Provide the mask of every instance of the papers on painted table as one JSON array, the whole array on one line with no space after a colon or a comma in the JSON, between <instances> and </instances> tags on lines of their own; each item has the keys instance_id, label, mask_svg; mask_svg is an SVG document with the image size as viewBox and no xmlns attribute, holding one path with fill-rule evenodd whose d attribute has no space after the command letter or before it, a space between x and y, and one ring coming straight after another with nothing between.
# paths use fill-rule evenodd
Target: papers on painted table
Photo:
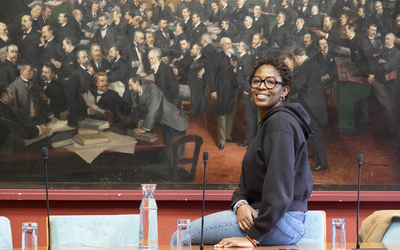
<instances>
[{"instance_id":1,"label":"papers on painted table","mask_svg":"<svg viewBox=\"0 0 400 250\"><path fill-rule=\"evenodd\" d=\"M68 121L59 121L56 123L52 122L48 123L49 128L51 129L49 132L42 134L35 138L27 140L24 141L24 145L27 146L32 144L43 139L51 136L54 132L61 131L66 131L74 129L74 128L67 125Z\"/></svg>"}]
</instances>

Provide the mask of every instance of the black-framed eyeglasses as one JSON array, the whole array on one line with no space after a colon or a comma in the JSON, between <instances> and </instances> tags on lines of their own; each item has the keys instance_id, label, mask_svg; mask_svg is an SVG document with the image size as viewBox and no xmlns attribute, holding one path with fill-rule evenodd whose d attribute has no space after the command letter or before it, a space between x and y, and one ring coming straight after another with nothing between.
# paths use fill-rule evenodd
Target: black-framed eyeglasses
<instances>
[{"instance_id":1,"label":"black-framed eyeglasses","mask_svg":"<svg viewBox=\"0 0 400 250\"><path fill-rule=\"evenodd\" d=\"M271 76L264 78L266 79L260 79L262 78L258 76L255 76L251 79L250 83L251 87L255 89L259 88L259 87L263 82L267 89L271 89L275 88L275 86L280 84L283 85L283 83L278 81L273 77Z\"/></svg>"}]
</instances>

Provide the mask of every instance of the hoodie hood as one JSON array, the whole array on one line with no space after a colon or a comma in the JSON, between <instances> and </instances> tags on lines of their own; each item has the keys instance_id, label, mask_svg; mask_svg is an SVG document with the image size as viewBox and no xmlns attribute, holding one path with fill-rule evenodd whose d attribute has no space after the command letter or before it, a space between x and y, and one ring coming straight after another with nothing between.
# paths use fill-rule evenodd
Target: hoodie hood
<instances>
[{"instance_id":1,"label":"hoodie hood","mask_svg":"<svg viewBox=\"0 0 400 250\"><path fill-rule=\"evenodd\" d=\"M277 112L281 112L282 111L290 114L297 120L299 124L302 129L306 139L307 139L314 134L314 131L311 129L310 124L310 118L308 114L302 105L298 103L290 103L290 104L279 106L275 108L268 113L263 117L259 127L261 127L264 122L272 115Z\"/></svg>"}]
</instances>

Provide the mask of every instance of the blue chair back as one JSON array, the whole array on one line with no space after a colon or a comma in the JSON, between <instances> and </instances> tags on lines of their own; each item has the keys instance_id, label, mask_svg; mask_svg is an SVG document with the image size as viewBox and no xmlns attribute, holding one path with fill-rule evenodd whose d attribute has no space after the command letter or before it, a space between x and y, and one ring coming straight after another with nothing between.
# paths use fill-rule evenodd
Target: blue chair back
<instances>
[{"instance_id":1,"label":"blue chair back","mask_svg":"<svg viewBox=\"0 0 400 250\"><path fill-rule=\"evenodd\" d=\"M5 217L1 216L0 217L0 249L12 249L13 247L12 242L12 238L11 227L9 219Z\"/></svg>"},{"instance_id":2,"label":"blue chair back","mask_svg":"<svg viewBox=\"0 0 400 250\"><path fill-rule=\"evenodd\" d=\"M73 216L50 216L51 238L51 245L54 246L138 246L139 236L139 223L140 218L138 214L131 214L127 215L95 215Z\"/></svg>"},{"instance_id":3,"label":"blue chair back","mask_svg":"<svg viewBox=\"0 0 400 250\"><path fill-rule=\"evenodd\" d=\"M303 237L298 243L325 243L326 241L326 215L325 211L308 211L307 220L308 218L308 225L305 233Z\"/></svg>"},{"instance_id":4,"label":"blue chair back","mask_svg":"<svg viewBox=\"0 0 400 250\"><path fill-rule=\"evenodd\" d=\"M400 218L393 218L390 223L383 236L381 242L384 243L399 243L400 241Z\"/></svg>"}]
</instances>

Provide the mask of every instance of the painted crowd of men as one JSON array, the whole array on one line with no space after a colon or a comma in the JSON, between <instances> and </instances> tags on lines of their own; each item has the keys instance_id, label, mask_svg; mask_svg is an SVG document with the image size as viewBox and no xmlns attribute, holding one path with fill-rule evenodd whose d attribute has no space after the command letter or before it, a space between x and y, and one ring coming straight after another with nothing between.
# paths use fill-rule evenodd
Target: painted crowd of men
<instances>
[{"instance_id":1,"label":"painted crowd of men","mask_svg":"<svg viewBox=\"0 0 400 250\"><path fill-rule=\"evenodd\" d=\"M399 52L396 46L399 41L392 32L391 17L400 25L400 4L396 3L391 15L383 10L381 2L339 0L334 3L330 0L320 0L318 5L311 6L308 0L266 0L255 6L252 14L245 6L246 0L238 0L236 9L229 6L227 0L180 0L176 4L162 0L154 0L150 3L131 0L74 0L72 16L60 12L57 25L49 25L51 10L47 5L27 7L29 0L1 3L5 8L13 8L12 12L3 15L0 24L0 49L4 47L7 58L0 68L0 86L7 87L2 93L7 100L8 89L12 92L13 102L8 101L18 119L26 125L39 126L51 120L67 119L72 126L85 117L107 119L113 123L136 128L135 133L143 133L152 129L156 121L162 125L164 139L169 146L175 137L186 133L188 118L177 107L181 100L191 100L191 116L208 111L210 104L205 92L207 85L214 103L214 111L218 117L218 149L223 150L226 142L233 142L232 135L236 106L244 97L246 116L246 136L239 146L247 147L257 131L257 109L250 98L249 74L256 60L269 56L279 57L283 55L292 60L294 76L293 93L298 94L290 100L301 102L312 117L312 126L317 135L313 139L316 150L316 166L312 169L317 171L326 169L328 165L321 129L328 120L324 94L331 91L337 78L335 57L339 56L341 46L350 48L352 61L359 70L359 77L366 77L373 88L373 92L384 109L388 131L392 135L396 132L393 112L385 88L385 73L392 71L399 65ZM144 87L140 78L150 72L154 73L154 87ZM367 100L362 100L362 124L367 125L369 121ZM84 40L89 40L91 59L85 49L80 49ZM358 18L350 21L345 11L358 12ZM270 15L276 15L277 24L270 28L269 19ZM237 54L232 47L232 43L237 43ZM217 42L221 48L219 53L214 46ZM218 27L218 32L208 31ZM321 37L317 41L314 32ZM150 99L157 96L157 102ZM138 94L135 98L132 91Z\"/></svg>"}]
</instances>

